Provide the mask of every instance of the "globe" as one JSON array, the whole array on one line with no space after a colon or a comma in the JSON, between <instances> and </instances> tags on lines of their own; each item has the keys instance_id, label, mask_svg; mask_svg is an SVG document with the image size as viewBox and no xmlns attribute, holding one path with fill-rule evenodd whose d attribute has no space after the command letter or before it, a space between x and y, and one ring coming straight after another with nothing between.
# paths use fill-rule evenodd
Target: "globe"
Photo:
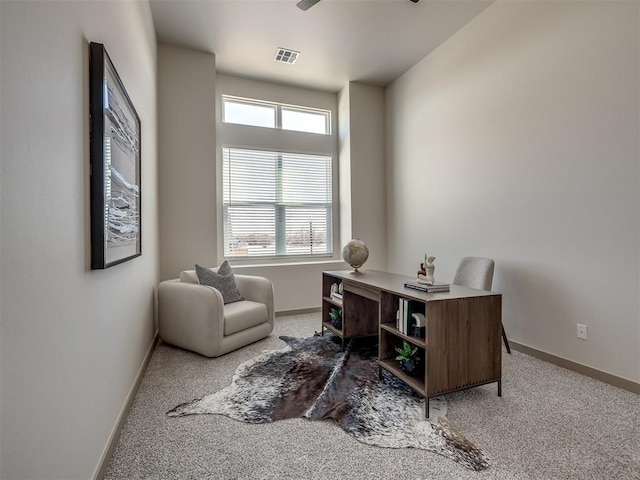
<instances>
[{"instance_id":1,"label":"globe","mask_svg":"<svg viewBox=\"0 0 640 480\"><path fill-rule=\"evenodd\" d=\"M358 269L365 263L369 255L369 251L364 242L358 239L351 239L344 247L342 251L342 256L345 262L346 262L354 269L354 273L361 273Z\"/></svg>"}]
</instances>

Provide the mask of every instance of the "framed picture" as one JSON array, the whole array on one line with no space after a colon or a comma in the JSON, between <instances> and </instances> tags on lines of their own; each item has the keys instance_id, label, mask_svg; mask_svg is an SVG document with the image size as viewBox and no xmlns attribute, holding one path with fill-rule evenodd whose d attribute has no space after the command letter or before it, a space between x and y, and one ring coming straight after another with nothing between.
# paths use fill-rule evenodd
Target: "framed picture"
<instances>
[{"instance_id":1,"label":"framed picture","mask_svg":"<svg viewBox=\"0 0 640 480\"><path fill-rule=\"evenodd\" d=\"M91 42L90 47L90 151L91 173L90 187L91 217L91 269L104 269L141 255L141 152L140 147L141 127L140 120L121 80L103 44Z\"/></svg>"}]
</instances>

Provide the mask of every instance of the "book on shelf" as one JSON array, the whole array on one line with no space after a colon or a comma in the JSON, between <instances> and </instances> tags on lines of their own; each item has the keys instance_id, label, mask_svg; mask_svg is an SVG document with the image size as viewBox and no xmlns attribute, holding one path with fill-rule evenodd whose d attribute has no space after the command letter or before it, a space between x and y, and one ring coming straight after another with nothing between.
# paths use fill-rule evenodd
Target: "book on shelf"
<instances>
[{"instance_id":1,"label":"book on shelf","mask_svg":"<svg viewBox=\"0 0 640 480\"><path fill-rule=\"evenodd\" d=\"M406 334L407 330L407 318L409 307L409 300L404 298L399 298L399 306L397 314L397 319L396 326L397 330L401 333Z\"/></svg>"},{"instance_id":2,"label":"book on shelf","mask_svg":"<svg viewBox=\"0 0 640 480\"><path fill-rule=\"evenodd\" d=\"M401 329L401 333L405 334L406 335L408 330L409 316L409 301L410 300L402 298L403 304L403 313Z\"/></svg>"},{"instance_id":3,"label":"book on shelf","mask_svg":"<svg viewBox=\"0 0 640 480\"><path fill-rule=\"evenodd\" d=\"M430 293L439 292L446 292L450 291L450 285L446 283L442 283L436 282L435 284L431 285L422 284L414 281L408 281L404 283L404 287L412 289L419 291Z\"/></svg>"},{"instance_id":4,"label":"book on shelf","mask_svg":"<svg viewBox=\"0 0 640 480\"><path fill-rule=\"evenodd\" d=\"M425 304L419 301L400 298L399 301L399 307L396 316L396 329L401 333L408 336L413 336L414 328L417 324L418 327L425 327L425 322L424 318L425 312Z\"/></svg>"},{"instance_id":5,"label":"book on shelf","mask_svg":"<svg viewBox=\"0 0 640 480\"><path fill-rule=\"evenodd\" d=\"M403 298L399 298L398 303L398 309L396 321L396 329L402 333L404 314L404 300Z\"/></svg>"}]
</instances>

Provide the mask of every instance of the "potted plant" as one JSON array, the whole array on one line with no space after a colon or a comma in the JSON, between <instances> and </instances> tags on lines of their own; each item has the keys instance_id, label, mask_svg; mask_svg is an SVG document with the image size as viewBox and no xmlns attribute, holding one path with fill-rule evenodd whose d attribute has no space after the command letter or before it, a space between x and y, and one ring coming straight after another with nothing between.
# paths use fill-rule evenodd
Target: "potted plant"
<instances>
[{"instance_id":1,"label":"potted plant","mask_svg":"<svg viewBox=\"0 0 640 480\"><path fill-rule=\"evenodd\" d=\"M398 354L395 359L399 362L401 370L411 376L417 375L420 371L420 358L416 354L419 348L413 346L404 340L402 348L396 347L395 349Z\"/></svg>"},{"instance_id":2,"label":"potted plant","mask_svg":"<svg viewBox=\"0 0 640 480\"><path fill-rule=\"evenodd\" d=\"M331 322L334 327L338 329L342 329L342 309L332 308L330 312Z\"/></svg>"}]
</instances>

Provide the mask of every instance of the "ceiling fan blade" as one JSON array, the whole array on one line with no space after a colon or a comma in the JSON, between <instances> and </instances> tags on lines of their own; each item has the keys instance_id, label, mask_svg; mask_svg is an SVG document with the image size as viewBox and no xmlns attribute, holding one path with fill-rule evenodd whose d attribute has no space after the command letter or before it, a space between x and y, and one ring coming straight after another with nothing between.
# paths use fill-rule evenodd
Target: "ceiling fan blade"
<instances>
[{"instance_id":1,"label":"ceiling fan blade","mask_svg":"<svg viewBox=\"0 0 640 480\"><path fill-rule=\"evenodd\" d=\"M309 8L313 6L321 0L302 0L297 3L297 7L304 11L308 10Z\"/></svg>"}]
</instances>

